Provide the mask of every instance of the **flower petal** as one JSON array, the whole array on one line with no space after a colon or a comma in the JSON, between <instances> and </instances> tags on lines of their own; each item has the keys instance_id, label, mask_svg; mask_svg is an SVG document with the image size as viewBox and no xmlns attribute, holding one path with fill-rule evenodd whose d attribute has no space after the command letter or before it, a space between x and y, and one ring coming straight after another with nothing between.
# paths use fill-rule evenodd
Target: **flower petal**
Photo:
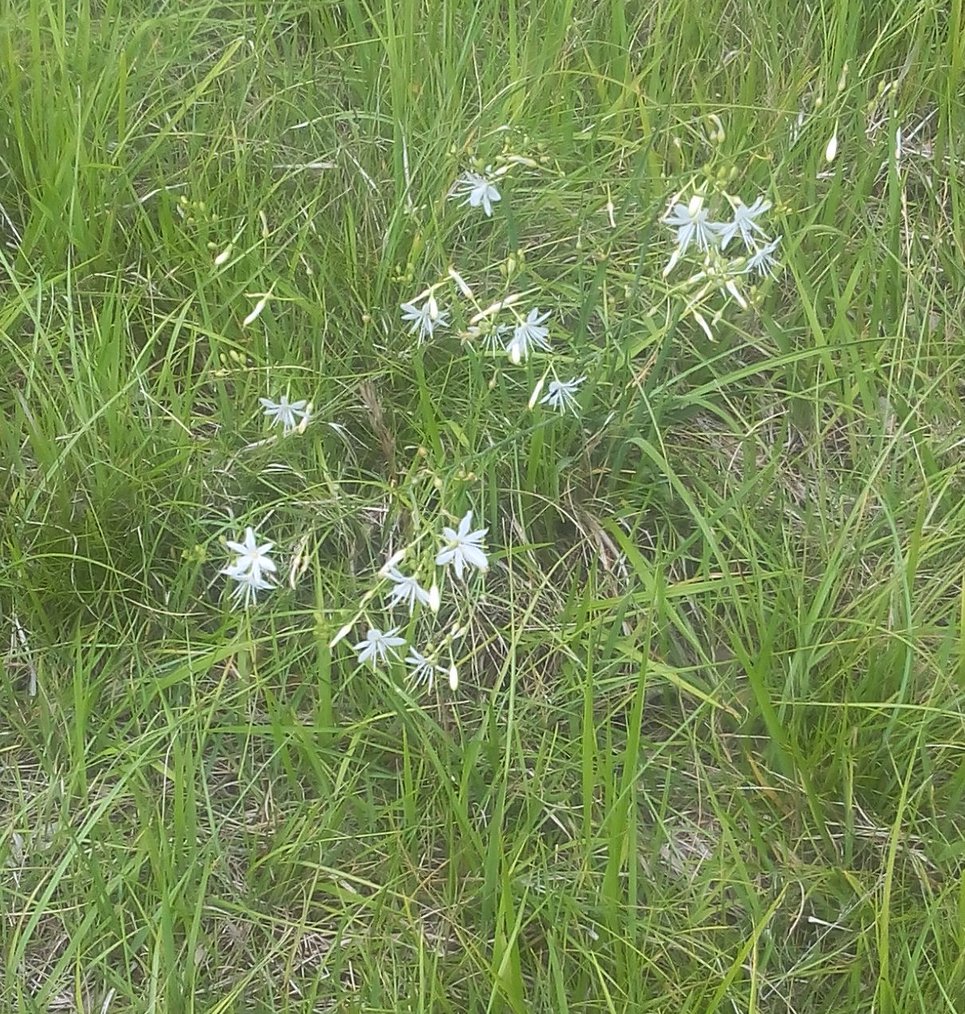
<instances>
[{"instance_id":1,"label":"flower petal","mask_svg":"<svg viewBox=\"0 0 965 1014\"><path fill-rule=\"evenodd\" d=\"M467 544L463 546L463 556L466 561L473 566L482 571L488 570L488 560L483 550L476 546L471 544Z\"/></svg>"}]
</instances>

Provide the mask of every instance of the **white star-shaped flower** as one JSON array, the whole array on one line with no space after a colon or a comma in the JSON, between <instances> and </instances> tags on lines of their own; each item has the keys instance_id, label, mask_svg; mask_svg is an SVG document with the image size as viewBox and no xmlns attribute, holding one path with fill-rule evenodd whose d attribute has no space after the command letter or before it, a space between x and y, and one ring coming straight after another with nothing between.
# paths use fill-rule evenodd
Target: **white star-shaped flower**
<instances>
[{"instance_id":1,"label":"white star-shaped flower","mask_svg":"<svg viewBox=\"0 0 965 1014\"><path fill-rule=\"evenodd\" d=\"M438 552L435 562L439 566L453 566L459 579L463 579L465 567L470 566L484 572L488 570L488 559L481 544L489 528L471 531L473 512L469 511L461 520L457 530L447 527L443 528L444 547Z\"/></svg>"},{"instance_id":2,"label":"white star-shaped flower","mask_svg":"<svg viewBox=\"0 0 965 1014\"><path fill-rule=\"evenodd\" d=\"M492 217L492 205L500 201L502 197L490 179L483 175L475 172L466 172L456 181L450 193L450 198L461 197L466 197L462 204L467 204L474 208L481 207L488 217Z\"/></svg>"},{"instance_id":3,"label":"white star-shaped flower","mask_svg":"<svg viewBox=\"0 0 965 1014\"><path fill-rule=\"evenodd\" d=\"M507 348L507 335L514 330L513 326L508 324L499 324L480 329L477 335L483 348L489 353L505 352Z\"/></svg>"},{"instance_id":4,"label":"white star-shaped flower","mask_svg":"<svg viewBox=\"0 0 965 1014\"><path fill-rule=\"evenodd\" d=\"M264 415L274 423L281 423L285 435L297 429L303 420L307 420L309 416L308 402L304 400L290 402L287 395L283 395L278 403L263 397L259 400L264 409Z\"/></svg>"},{"instance_id":5,"label":"white star-shaped flower","mask_svg":"<svg viewBox=\"0 0 965 1014\"><path fill-rule=\"evenodd\" d=\"M434 597L432 590L424 589L415 577L404 575L396 567L390 567L386 573L387 577L394 583L389 595L388 607L392 608L400 603L406 603L410 614L414 611L416 602L426 605L435 612L438 608L438 589Z\"/></svg>"},{"instance_id":6,"label":"white star-shaped flower","mask_svg":"<svg viewBox=\"0 0 965 1014\"><path fill-rule=\"evenodd\" d=\"M354 646L360 664L371 663L373 667L379 662L387 662L390 656L394 659L398 658L395 649L405 644L405 639L397 636L399 627L383 632L375 628L370 628L367 632L365 639Z\"/></svg>"},{"instance_id":7,"label":"white star-shaped flower","mask_svg":"<svg viewBox=\"0 0 965 1014\"><path fill-rule=\"evenodd\" d=\"M721 249L725 249L731 240L739 234L747 249L755 249L754 232L766 241L767 237L765 232L757 222L756 219L767 212L772 206L771 202L762 197L758 197L750 207L739 201L734 210L732 222L725 223L719 228Z\"/></svg>"},{"instance_id":8,"label":"white star-shaped flower","mask_svg":"<svg viewBox=\"0 0 965 1014\"><path fill-rule=\"evenodd\" d=\"M753 272L762 278L766 276L774 277L778 263L773 255L782 238L778 236L774 240L759 248L748 258L744 270L748 272Z\"/></svg>"},{"instance_id":9,"label":"white star-shaped flower","mask_svg":"<svg viewBox=\"0 0 965 1014\"><path fill-rule=\"evenodd\" d=\"M257 603L257 592L274 589L275 585L251 572L245 573L234 573L230 575L237 583L231 593L231 597L235 604L241 604L246 608Z\"/></svg>"},{"instance_id":10,"label":"white star-shaped flower","mask_svg":"<svg viewBox=\"0 0 965 1014\"><path fill-rule=\"evenodd\" d=\"M555 379L549 382L546 395L539 399L539 403L547 405L563 413L569 410L576 414L579 408L575 396L580 386L585 380L585 376L565 381Z\"/></svg>"},{"instance_id":11,"label":"white star-shaped flower","mask_svg":"<svg viewBox=\"0 0 965 1014\"><path fill-rule=\"evenodd\" d=\"M236 554L235 561L222 571L232 577L242 574L250 573L260 579L266 571L272 573L276 572L276 567L269 555L274 546L274 542L266 542L259 545L253 528L249 526L246 530L244 540L240 542L226 540L226 544L231 551Z\"/></svg>"},{"instance_id":12,"label":"white star-shaped flower","mask_svg":"<svg viewBox=\"0 0 965 1014\"><path fill-rule=\"evenodd\" d=\"M409 675L411 681L415 684L426 683L431 691L436 674L447 675L447 670L431 661L415 648L410 649L405 661L410 670Z\"/></svg>"},{"instance_id":13,"label":"white star-shaped flower","mask_svg":"<svg viewBox=\"0 0 965 1014\"><path fill-rule=\"evenodd\" d=\"M675 253L675 258L682 256L693 242L699 250L706 251L715 241L720 228L719 223L710 222L708 211L703 207L703 196L698 194L691 198L687 205L677 203L663 220L664 223L676 229L678 249Z\"/></svg>"},{"instance_id":14,"label":"white star-shaped flower","mask_svg":"<svg viewBox=\"0 0 965 1014\"><path fill-rule=\"evenodd\" d=\"M269 555L275 543L269 542L258 545L257 538L252 527L247 527L243 542L227 541L227 546L236 556L233 562L220 571L237 582L237 586L232 593L233 598L248 605L256 600L257 592L273 588L274 584L266 578L266 574L275 574L276 566Z\"/></svg>"},{"instance_id":15,"label":"white star-shaped flower","mask_svg":"<svg viewBox=\"0 0 965 1014\"><path fill-rule=\"evenodd\" d=\"M510 360L517 365L526 359L535 347L550 352L550 346L548 339L549 330L542 324L549 316L549 311L540 316L538 308L534 308L527 316L526 320L519 323L513 328L513 335L506 348Z\"/></svg>"},{"instance_id":16,"label":"white star-shaped flower","mask_svg":"<svg viewBox=\"0 0 965 1014\"><path fill-rule=\"evenodd\" d=\"M416 334L420 343L431 337L436 327L443 328L449 326L448 311L440 310L434 297L430 295L420 308L411 302L401 304L403 322L412 323L408 333Z\"/></svg>"}]
</instances>

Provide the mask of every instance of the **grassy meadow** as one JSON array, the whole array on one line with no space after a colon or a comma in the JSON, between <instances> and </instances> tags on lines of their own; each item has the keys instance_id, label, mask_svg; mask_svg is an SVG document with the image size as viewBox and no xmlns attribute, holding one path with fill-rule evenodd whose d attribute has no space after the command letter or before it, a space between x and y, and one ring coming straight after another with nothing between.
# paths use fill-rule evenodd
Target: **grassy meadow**
<instances>
[{"instance_id":1,"label":"grassy meadow","mask_svg":"<svg viewBox=\"0 0 965 1014\"><path fill-rule=\"evenodd\" d=\"M669 1014L956 1014L965 1010L965 20L962 0L661 0L224 0L8 0L0 19L0 1012L665 1012ZM673 214L722 220L762 199L746 248L667 221ZM249 589L232 556L250 526L277 567ZM467 512L488 569L450 555ZM392 599L388 563L421 582L414 610ZM276 426L261 401L301 403L294 426ZM765 270L751 271L759 227L778 243ZM406 642L359 660L369 629ZM411 677L410 648L431 666Z\"/></svg>"}]
</instances>

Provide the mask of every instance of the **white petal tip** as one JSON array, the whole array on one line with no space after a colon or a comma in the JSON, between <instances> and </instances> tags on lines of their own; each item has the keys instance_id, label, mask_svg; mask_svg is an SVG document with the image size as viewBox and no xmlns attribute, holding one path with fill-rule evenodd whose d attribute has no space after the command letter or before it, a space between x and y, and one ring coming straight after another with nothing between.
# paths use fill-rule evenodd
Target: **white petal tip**
<instances>
[{"instance_id":1,"label":"white petal tip","mask_svg":"<svg viewBox=\"0 0 965 1014\"><path fill-rule=\"evenodd\" d=\"M333 648L345 638L352 630L352 624L345 624L336 634L329 644L329 648Z\"/></svg>"},{"instance_id":2,"label":"white petal tip","mask_svg":"<svg viewBox=\"0 0 965 1014\"><path fill-rule=\"evenodd\" d=\"M406 548L402 548L395 553L390 557L379 571L379 575L382 577L386 577L389 571L402 561L406 554Z\"/></svg>"},{"instance_id":3,"label":"white petal tip","mask_svg":"<svg viewBox=\"0 0 965 1014\"><path fill-rule=\"evenodd\" d=\"M259 317L263 311L267 303L267 298L263 298L258 301L253 309L246 317L243 322L242 326L247 327Z\"/></svg>"},{"instance_id":4,"label":"white petal tip","mask_svg":"<svg viewBox=\"0 0 965 1014\"><path fill-rule=\"evenodd\" d=\"M532 410L537 403L544 387L545 377L537 383L530 397L528 404L528 409Z\"/></svg>"}]
</instances>

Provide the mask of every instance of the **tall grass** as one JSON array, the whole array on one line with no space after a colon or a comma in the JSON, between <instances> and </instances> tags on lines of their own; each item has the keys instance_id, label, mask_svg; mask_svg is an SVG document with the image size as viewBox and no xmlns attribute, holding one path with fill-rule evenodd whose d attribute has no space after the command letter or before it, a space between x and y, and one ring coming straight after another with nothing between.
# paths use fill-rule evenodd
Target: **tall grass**
<instances>
[{"instance_id":1,"label":"tall grass","mask_svg":"<svg viewBox=\"0 0 965 1014\"><path fill-rule=\"evenodd\" d=\"M224 3L16 0L0 14L0 472L0 1010L157 1010L956 1012L965 1007L963 443L963 19L961 3L542 2ZM489 574L445 587L441 621L467 628L455 651L459 687L413 688L397 668L360 668L340 628L378 619L377 571L398 547L426 546L470 508L488 530ZM660 221L675 193L769 195L783 269L704 331L686 309L684 267L663 276L673 237ZM514 365L466 334L474 315L500 301L550 311L554 356ZM225 543L250 524L277 544L280 586L246 613L225 598ZM438 282L454 326L420 347L400 324L399 305ZM492 219L447 198L462 171L505 169ZM550 363L562 379L585 374L577 416L527 404ZM260 417L259 396L311 399L312 425L284 439Z\"/></svg>"}]
</instances>

